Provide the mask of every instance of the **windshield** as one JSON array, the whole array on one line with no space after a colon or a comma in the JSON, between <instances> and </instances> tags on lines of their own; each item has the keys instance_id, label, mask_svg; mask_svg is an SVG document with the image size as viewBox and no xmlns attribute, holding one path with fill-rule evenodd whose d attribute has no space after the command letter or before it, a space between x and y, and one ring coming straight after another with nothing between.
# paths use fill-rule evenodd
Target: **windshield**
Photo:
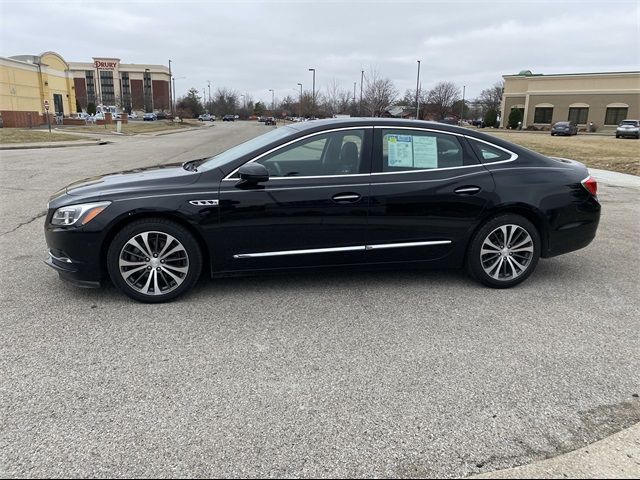
<instances>
[{"instance_id":1,"label":"windshield","mask_svg":"<svg viewBox=\"0 0 640 480\"><path fill-rule=\"evenodd\" d=\"M290 135L297 131L289 127L282 127L270 131L264 134L254 138L222 152L206 161L198 167L198 171L207 171L222 166L228 162L238 158L262 147Z\"/></svg>"},{"instance_id":2,"label":"windshield","mask_svg":"<svg viewBox=\"0 0 640 480\"><path fill-rule=\"evenodd\" d=\"M635 126L639 123L637 121L631 120L625 120L627 121L622 121L620 125L630 125Z\"/></svg>"}]
</instances>

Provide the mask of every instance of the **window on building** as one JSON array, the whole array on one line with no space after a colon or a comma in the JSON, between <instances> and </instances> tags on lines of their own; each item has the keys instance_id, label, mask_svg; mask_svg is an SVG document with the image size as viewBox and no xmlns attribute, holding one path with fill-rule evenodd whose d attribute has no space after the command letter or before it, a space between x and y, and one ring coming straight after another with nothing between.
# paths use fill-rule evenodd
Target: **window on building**
<instances>
[{"instance_id":1,"label":"window on building","mask_svg":"<svg viewBox=\"0 0 640 480\"><path fill-rule=\"evenodd\" d=\"M573 107L569 108L568 121L575 124L585 124L587 123L589 108L587 107Z\"/></svg>"},{"instance_id":2,"label":"window on building","mask_svg":"<svg viewBox=\"0 0 640 480\"><path fill-rule=\"evenodd\" d=\"M145 112L152 112L153 110L152 88L151 75L149 71L145 70L143 77L143 88L144 96Z\"/></svg>"},{"instance_id":3,"label":"window on building","mask_svg":"<svg viewBox=\"0 0 640 480\"><path fill-rule=\"evenodd\" d=\"M536 107L534 114L534 123L546 124L550 124L552 120L553 112L553 107Z\"/></svg>"},{"instance_id":4,"label":"window on building","mask_svg":"<svg viewBox=\"0 0 640 480\"><path fill-rule=\"evenodd\" d=\"M101 100L104 105L115 105L115 95L113 73L112 71L108 71L102 70L100 73L100 80Z\"/></svg>"},{"instance_id":5,"label":"window on building","mask_svg":"<svg viewBox=\"0 0 640 480\"><path fill-rule=\"evenodd\" d=\"M95 88L94 75L92 71L85 71L85 75L87 91L87 104L92 103L96 104L96 93Z\"/></svg>"},{"instance_id":6,"label":"window on building","mask_svg":"<svg viewBox=\"0 0 640 480\"><path fill-rule=\"evenodd\" d=\"M130 78L128 72L121 72L121 91L123 107L125 109L129 112L131 109L131 95Z\"/></svg>"},{"instance_id":7,"label":"window on building","mask_svg":"<svg viewBox=\"0 0 640 480\"><path fill-rule=\"evenodd\" d=\"M628 111L628 107L610 107L606 109L606 112L604 124L607 125L617 125L621 122L627 118Z\"/></svg>"}]
</instances>

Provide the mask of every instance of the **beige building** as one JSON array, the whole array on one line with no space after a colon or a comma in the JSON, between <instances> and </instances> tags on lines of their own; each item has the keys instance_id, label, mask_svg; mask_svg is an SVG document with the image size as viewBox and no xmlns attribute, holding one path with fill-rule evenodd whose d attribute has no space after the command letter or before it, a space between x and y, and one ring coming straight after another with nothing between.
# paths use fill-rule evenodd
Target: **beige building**
<instances>
[{"instance_id":1,"label":"beige building","mask_svg":"<svg viewBox=\"0 0 640 480\"><path fill-rule=\"evenodd\" d=\"M544 75L523 71L516 75L507 75L503 76L505 82L501 116L505 125L512 109L520 109L523 114L523 128L532 127L546 130L554 123L560 121L571 121L578 124L579 129L587 129L591 121L597 130L613 130L623 119L640 119L640 71L626 72L585 73Z\"/></svg>"}]
</instances>

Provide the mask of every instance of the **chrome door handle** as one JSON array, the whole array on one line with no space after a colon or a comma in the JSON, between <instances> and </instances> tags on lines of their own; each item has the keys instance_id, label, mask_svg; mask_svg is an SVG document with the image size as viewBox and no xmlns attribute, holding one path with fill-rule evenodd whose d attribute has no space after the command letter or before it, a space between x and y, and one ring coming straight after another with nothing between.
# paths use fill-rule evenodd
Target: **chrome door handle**
<instances>
[{"instance_id":1,"label":"chrome door handle","mask_svg":"<svg viewBox=\"0 0 640 480\"><path fill-rule=\"evenodd\" d=\"M463 186L465 187L460 187L455 189L454 191L456 194L467 195L472 195L477 193L480 192L481 188L477 186Z\"/></svg>"},{"instance_id":2,"label":"chrome door handle","mask_svg":"<svg viewBox=\"0 0 640 480\"><path fill-rule=\"evenodd\" d=\"M347 193L343 194L337 194L332 197L332 201L339 203L353 203L358 201L361 197L361 195L352 193Z\"/></svg>"}]
</instances>

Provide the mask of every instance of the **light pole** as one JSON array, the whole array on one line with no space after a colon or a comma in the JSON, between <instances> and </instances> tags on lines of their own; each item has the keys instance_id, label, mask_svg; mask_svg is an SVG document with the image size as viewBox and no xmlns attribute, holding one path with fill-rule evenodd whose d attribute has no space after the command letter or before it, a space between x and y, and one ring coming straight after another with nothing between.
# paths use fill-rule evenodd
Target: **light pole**
<instances>
[{"instance_id":1,"label":"light pole","mask_svg":"<svg viewBox=\"0 0 640 480\"><path fill-rule=\"evenodd\" d=\"M246 113L246 102L245 95L243 94L239 96L242 98L243 104L243 111L245 115Z\"/></svg>"},{"instance_id":2,"label":"light pole","mask_svg":"<svg viewBox=\"0 0 640 480\"><path fill-rule=\"evenodd\" d=\"M172 94L171 87L170 85L169 91L170 101L170 105L171 115L173 118L174 114L174 97ZM171 63L172 62L170 58L169 61L169 73L170 79L172 78Z\"/></svg>"},{"instance_id":3,"label":"light pole","mask_svg":"<svg viewBox=\"0 0 640 480\"><path fill-rule=\"evenodd\" d=\"M299 118L302 118L302 101L303 89L303 85L302 83L298 83L298 84L300 87L299 107Z\"/></svg>"},{"instance_id":4,"label":"light pole","mask_svg":"<svg viewBox=\"0 0 640 480\"><path fill-rule=\"evenodd\" d=\"M209 111L210 108L211 110L211 83L208 79L208 106L207 113L211 113Z\"/></svg>"},{"instance_id":5,"label":"light pole","mask_svg":"<svg viewBox=\"0 0 640 480\"><path fill-rule=\"evenodd\" d=\"M178 104L177 103L175 93L175 80L178 79L184 79L188 78L184 76L182 77L177 77L176 79L175 75L173 78L172 76L173 88L173 97L174 103Z\"/></svg>"},{"instance_id":6,"label":"light pole","mask_svg":"<svg viewBox=\"0 0 640 480\"><path fill-rule=\"evenodd\" d=\"M466 91L466 86L463 86L463 93L461 109L460 121L460 125L461 127L464 119L465 95Z\"/></svg>"},{"instance_id":7,"label":"light pole","mask_svg":"<svg viewBox=\"0 0 640 480\"><path fill-rule=\"evenodd\" d=\"M273 115L275 119L275 94L273 89L269 89L269 90L272 94L272 107L271 112L272 110L272 117Z\"/></svg>"},{"instance_id":8,"label":"light pole","mask_svg":"<svg viewBox=\"0 0 640 480\"><path fill-rule=\"evenodd\" d=\"M417 62L418 66L417 73L416 94L416 120L420 119L419 118L419 95L420 87L419 89L420 69L421 62L419 59Z\"/></svg>"},{"instance_id":9,"label":"light pole","mask_svg":"<svg viewBox=\"0 0 640 480\"><path fill-rule=\"evenodd\" d=\"M309 68L309 71L312 71L313 73L312 96L312 117L315 116L315 80L316 72L315 68Z\"/></svg>"},{"instance_id":10,"label":"light pole","mask_svg":"<svg viewBox=\"0 0 640 480\"><path fill-rule=\"evenodd\" d=\"M354 87L353 100L353 104L355 107L356 97L356 86L357 82L354 81Z\"/></svg>"},{"instance_id":11,"label":"light pole","mask_svg":"<svg viewBox=\"0 0 640 480\"><path fill-rule=\"evenodd\" d=\"M359 115L362 116L362 112L363 92L363 86L364 70L361 70L361 74L360 91L360 100L359 111Z\"/></svg>"}]
</instances>

